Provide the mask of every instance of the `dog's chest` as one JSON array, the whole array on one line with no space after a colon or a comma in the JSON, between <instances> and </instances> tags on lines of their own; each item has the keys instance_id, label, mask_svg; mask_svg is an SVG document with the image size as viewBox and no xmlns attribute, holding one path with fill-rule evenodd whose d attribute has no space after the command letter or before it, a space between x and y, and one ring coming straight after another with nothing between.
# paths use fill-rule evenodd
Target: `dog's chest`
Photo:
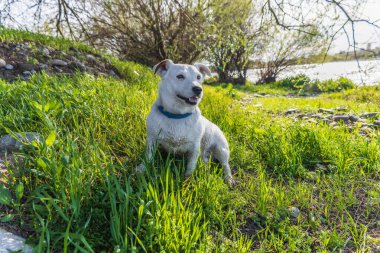
<instances>
[{"instance_id":1,"label":"dog's chest","mask_svg":"<svg viewBox=\"0 0 380 253\"><path fill-rule=\"evenodd\" d=\"M148 130L150 127L150 132L155 136L159 146L169 152L174 153L185 153L193 151L197 143L199 144L201 139L201 126L195 121L184 119L175 120L159 119L155 119L157 120L152 120L151 124L148 124Z\"/></svg>"}]
</instances>

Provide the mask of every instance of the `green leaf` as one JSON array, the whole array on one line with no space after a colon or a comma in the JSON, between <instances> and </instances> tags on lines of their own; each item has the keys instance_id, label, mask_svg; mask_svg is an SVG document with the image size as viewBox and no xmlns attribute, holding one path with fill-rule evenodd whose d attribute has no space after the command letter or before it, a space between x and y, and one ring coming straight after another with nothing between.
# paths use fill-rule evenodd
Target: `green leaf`
<instances>
[{"instance_id":1,"label":"green leaf","mask_svg":"<svg viewBox=\"0 0 380 253\"><path fill-rule=\"evenodd\" d=\"M43 160L44 159L39 158L37 161L37 163L41 168L46 169L47 165Z\"/></svg>"},{"instance_id":2,"label":"green leaf","mask_svg":"<svg viewBox=\"0 0 380 253\"><path fill-rule=\"evenodd\" d=\"M19 183L16 187L16 197L18 201L22 199L21 198L23 197L24 188L23 183Z\"/></svg>"},{"instance_id":3,"label":"green leaf","mask_svg":"<svg viewBox=\"0 0 380 253\"><path fill-rule=\"evenodd\" d=\"M5 223L13 220L15 216L14 214L6 214L5 216L0 219L0 223L1 222Z\"/></svg>"},{"instance_id":4,"label":"green leaf","mask_svg":"<svg viewBox=\"0 0 380 253\"><path fill-rule=\"evenodd\" d=\"M56 134L55 131L54 131L50 132L50 133L46 140L46 144L49 148L50 147L54 144L56 138Z\"/></svg>"},{"instance_id":5,"label":"green leaf","mask_svg":"<svg viewBox=\"0 0 380 253\"><path fill-rule=\"evenodd\" d=\"M11 193L5 188L3 187L5 186L1 186L0 189L0 204L2 204L10 206L12 202L12 200Z\"/></svg>"}]
</instances>

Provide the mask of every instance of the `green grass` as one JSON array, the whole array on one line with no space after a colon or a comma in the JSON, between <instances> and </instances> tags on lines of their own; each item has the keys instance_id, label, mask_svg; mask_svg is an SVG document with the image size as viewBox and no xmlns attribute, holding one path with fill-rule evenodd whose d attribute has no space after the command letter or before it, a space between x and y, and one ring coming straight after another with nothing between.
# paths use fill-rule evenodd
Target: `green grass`
<instances>
[{"instance_id":1,"label":"green grass","mask_svg":"<svg viewBox=\"0 0 380 253\"><path fill-rule=\"evenodd\" d=\"M120 62L118 68L125 72L125 80L78 75L73 77L51 77L44 74L34 75L30 81L17 81L11 84L0 80L0 135L17 132L39 132L46 138L45 143L36 143L20 155L23 159L17 169L10 170L10 177L2 176L11 194L2 187L0 201L7 204L0 218L35 232L28 240L38 252L304 252L376 251L380 242L379 233L380 197L379 177L380 167L380 142L379 131L367 138L360 135L358 129L351 131L342 126L335 128L322 124L317 125L306 121L294 122L282 114L289 108L298 108L302 111L317 111L319 107L332 108L345 105L353 112L380 111L379 90L373 87L326 94L313 98L285 98L267 97L246 99L247 94L228 88L205 86L205 95L201 105L202 113L223 130L229 142L231 151L231 166L235 168L234 176L238 182L237 188L230 188L224 183L222 170L215 164L206 165L200 159L194 174L188 181L184 181L185 161L178 158L162 157L158 152L143 175L134 175L133 169L143 158L146 117L157 95L158 80L149 69L136 64ZM296 207L301 211L297 218L290 217L288 207Z\"/></svg>"}]
</instances>

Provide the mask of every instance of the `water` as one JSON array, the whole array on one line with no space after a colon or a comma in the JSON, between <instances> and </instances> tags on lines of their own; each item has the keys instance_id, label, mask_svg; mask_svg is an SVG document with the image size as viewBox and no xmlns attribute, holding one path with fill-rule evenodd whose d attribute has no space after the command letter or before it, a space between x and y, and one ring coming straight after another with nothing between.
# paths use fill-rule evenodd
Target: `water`
<instances>
[{"instance_id":1,"label":"water","mask_svg":"<svg viewBox=\"0 0 380 253\"><path fill-rule=\"evenodd\" d=\"M332 62L321 64L314 64L298 65L292 66L288 69L283 72L279 75L278 79L280 79L300 74L304 74L308 76L313 79L325 80L330 79L336 79L342 76L351 79L355 83L361 85L371 85L380 84L380 60L372 60L368 61L360 61L360 65L361 71L359 70L357 61ZM250 69L252 70L248 70L248 81L256 82L258 78L257 77L254 69Z\"/></svg>"}]
</instances>

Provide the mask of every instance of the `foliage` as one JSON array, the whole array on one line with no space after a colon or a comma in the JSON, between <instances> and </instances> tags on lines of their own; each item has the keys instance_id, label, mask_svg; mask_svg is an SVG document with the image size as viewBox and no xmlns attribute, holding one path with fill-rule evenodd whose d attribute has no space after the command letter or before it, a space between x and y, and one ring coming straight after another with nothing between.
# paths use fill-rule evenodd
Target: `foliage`
<instances>
[{"instance_id":1,"label":"foliage","mask_svg":"<svg viewBox=\"0 0 380 253\"><path fill-rule=\"evenodd\" d=\"M200 45L204 38L204 31L206 23L206 16L207 1L183 1L180 3L176 1L143 1L135 0L131 1L117 0L108 0L106 1L96 1L99 8L99 14L90 16L91 26L89 30L90 36L86 39L90 42L101 48L114 51L121 58L141 63L152 66L162 60L169 58L176 62L191 63L200 57L202 52Z\"/></svg>"},{"instance_id":2,"label":"foliage","mask_svg":"<svg viewBox=\"0 0 380 253\"><path fill-rule=\"evenodd\" d=\"M304 93L310 93L333 92L338 92L344 90L352 89L357 86L349 79L344 77L341 77L335 80L330 79L323 81L316 80L312 80L308 77L302 74L299 75L285 78L285 79L276 82L272 85L279 87L283 87L297 91L301 94Z\"/></svg>"},{"instance_id":3,"label":"foliage","mask_svg":"<svg viewBox=\"0 0 380 253\"><path fill-rule=\"evenodd\" d=\"M206 46L206 57L215 68L218 74L220 82L229 82L241 84L245 84L246 81L249 58L254 53L257 37L257 31L254 31L255 27L254 20L258 16L254 16L254 4L250 1L243 0L237 1L229 1L221 0L216 2L212 9L213 14L210 18L210 27L205 32L209 34Z\"/></svg>"},{"instance_id":4,"label":"foliage","mask_svg":"<svg viewBox=\"0 0 380 253\"><path fill-rule=\"evenodd\" d=\"M313 26L309 27L307 32L295 31L285 31L279 27L274 26L274 27L267 28L266 35L263 39L263 47L259 54L255 55L256 62L255 67L260 80L256 82L260 84L265 83L275 82L279 74L290 66L294 64L294 59L311 53L320 52L323 50L322 44L325 40L318 29L318 26Z\"/></svg>"}]
</instances>

